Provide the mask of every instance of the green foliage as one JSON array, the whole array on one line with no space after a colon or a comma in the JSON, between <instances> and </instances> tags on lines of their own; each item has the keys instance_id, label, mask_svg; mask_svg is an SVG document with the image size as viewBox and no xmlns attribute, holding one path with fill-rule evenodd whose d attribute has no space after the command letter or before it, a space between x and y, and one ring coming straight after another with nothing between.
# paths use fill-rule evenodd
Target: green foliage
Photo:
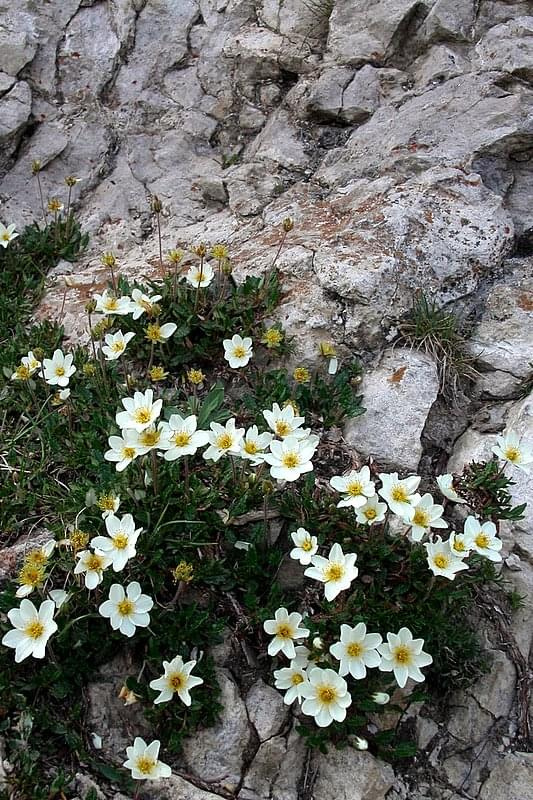
<instances>
[{"instance_id":1,"label":"green foliage","mask_svg":"<svg viewBox=\"0 0 533 800\"><path fill-rule=\"evenodd\" d=\"M455 314L438 307L435 301L428 298L420 289L415 295L412 307L398 324L399 337L397 342L415 347L431 356L437 365L440 381L440 390L444 397L454 400L460 381L473 381L477 375L472 357L467 353L466 340L460 328L459 320Z\"/></svg>"},{"instance_id":2,"label":"green foliage","mask_svg":"<svg viewBox=\"0 0 533 800\"><path fill-rule=\"evenodd\" d=\"M467 499L472 508L481 515L494 521L505 520L517 521L523 518L526 504L512 505L513 500L508 488L516 483L506 475L497 460L494 458L486 462L473 462L466 467L461 478L458 482L460 495Z\"/></svg>"}]
</instances>

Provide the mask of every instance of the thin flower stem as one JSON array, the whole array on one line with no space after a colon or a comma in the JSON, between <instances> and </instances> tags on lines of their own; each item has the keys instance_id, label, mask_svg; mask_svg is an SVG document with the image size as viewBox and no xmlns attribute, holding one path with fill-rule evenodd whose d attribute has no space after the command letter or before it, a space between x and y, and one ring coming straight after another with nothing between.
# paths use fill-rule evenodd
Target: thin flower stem
<instances>
[{"instance_id":1,"label":"thin flower stem","mask_svg":"<svg viewBox=\"0 0 533 800\"><path fill-rule=\"evenodd\" d=\"M202 280L203 270L204 256L201 256L200 265L200 273L198 283L196 289L194 308L193 310L195 314L196 313L198 305L200 290L200 284Z\"/></svg>"},{"instance_id":2,"label":"thin flower stem","mask_svg":"<svg viewBox=\"0 0 533 800\"><path fill-rule=\"evenodd\" d=\"M184 480L184 491L188 501L190 493L189 480L189 463L188 456L184 456L183 462Z\"/></svg>"},{"instance_id":3,"label":"thin flower stem","mask_svg":"<svg viewBox=\"0 0 533 800\"><path fill-rule=\"evenodd\" d=\"M46 228L47 222L47 214L45 206L44 199L40 177L39 172L36 173L39 192L44 225Z\"/></svg>"},{"instance_id":4,"label":"thin flower stem","mask_svg":"<svg viewBox=\"0 0 533 800\"><path fill-rule=\"evenodd\" d=\"M165 276L164 264L163 266L162 245L161 229L160 220L160 213L156 211L156 216L158 232L159 253L161 276L163 280Z\"/></svg>"},{"instance_id":5,"label":"thin flower stem","mask_svg":"<svg viewBox=\"0 0 533 800\"><path fill-rule=\"evenodd\" d=\"M151 348L150 357L147 369L148 374L153 364L155 347L155 343L152 339L151 344Z\"/></svg>"},{"instance_id":6,"label":"thin flower stem","mask_svg":"<svg viewBox=\"0 0 533 800\"><path fill-rule=\"evenodd\" d=\"M152 483L154 495L158 496L158 471L157 454L155 450L151 450L152 475Z\"/></svg>"}]
</instances>

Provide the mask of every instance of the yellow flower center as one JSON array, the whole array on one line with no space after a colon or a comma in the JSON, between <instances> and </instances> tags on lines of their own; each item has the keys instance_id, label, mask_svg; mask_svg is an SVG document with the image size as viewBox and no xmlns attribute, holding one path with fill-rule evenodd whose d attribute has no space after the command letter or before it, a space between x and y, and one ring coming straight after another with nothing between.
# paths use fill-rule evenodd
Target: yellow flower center
<instances>
[{"instance_id":1,"label":"yellow flower center","mask_svg":"<svg viewBox=\"0 0 533 800\"><path fill-rule=\"evenodd\" d=\"M16 369L15 374L19 380L25 380L29 379L31 373L29 367L23 365L19 365Z\"/></svg>"},{"instance_id":2,"label":"yellow flower center","mask_svg":"<svg viewBox=\"0 0 533 800\"><path fill-rule=\"evenodd\" d=\"M112 539L115 549L122 550L128 547L128 538L126 534L122 532L118 532Z\"/></svg>"},{"instance_id":3,"label":"yellow flower center","mask_svg":"<svg viewBox=\"0 0 533 800\"><path fill-rule=\"evenodd\" d=\"M352 642L347 646L346 651L348 655L352 658L359 658L363 654L364 650L363 646L358 642Z\"/></svg>"},{"instance_id":4,"label":"yellow flower center","mask_svg":"<svg viewBox=\"0 0 533 800\"><path fill-rule=\"evenodd\" d=\"M10 241L10 235L7 231L2 234L2 240L5 241Z\"/></svg>"},{"instance_id":5,"label":"yellow flower center","mask_svg":"<svg viewBox=\"0 0 533 800\"><path fill-rule=\"evenodd\" d=\"M111 346L111 350L116 353L121 352L125 349L125 345L123 341L114 341Z\"/></svg>"},{"instance_id":6,"label":"yellow flower center","mask_svg":"<svg viewBox=\"0 0 533 800\"><path fill-rule=\"evenodd\" d=\"M520 451L517 447L509 446L504 452L506 459L512 462L517 462L520 458Z\"/></svg>"},{"instance_id":7,"label":"yellow flower center","mask_svg":"<svg viewBox=\"0 0 533 800\"><path fill-rule=\"evenodd\" d=\"M243 345L238 345L234 347L234 349L233 354L235 358L239 358L240 359L245 357L246 355L246 350Z\"/></svg>"},{"instance_id":8,"label":"yellow flower center","mask_svg":"<svg viewBox=\"0 0 533 800\"><path fill-rule=\"evenodd\" d=\"M300 548L307 552L311 551L313 546L311 540L308 536L302 543Z\"/></svg>"},{"instance_id":9,"label":"yellow flower center","mask_svg":"<svg viewBox=\"0 0 533 800\"><path fill-rule=\"evenodd\" d=\"M305 383L309 381L311 377L309 371L304 367L296 367L293 373L293 379L298 383Z\"/></svg>"},{"instance_id":10,"label":"yellow flower center","mask_svg":"<svg viewBox=\"0 0 533 800\"><path fill-rule=\"evenodd\" d=\"M105 302L104 307L105 310L110 311L116 310L118 306L118 302L116 298L107 298Z\"/></svg>"},{"instance_id":11,"label":"yellow flower center","mask_svg":"<svg viewBox=\"0 0 533 800\"><path fill-rule=\"evenodd\" d=\"M347 485L346 490L348 495L354 497L361 495L363 492L363 487L361 481L352 481Z\"/></svg>"},{"instance_id":12,"label":"yellow flower center","mask_svg":"<svg viewBox=\"0 0 533 800\"><path fill-rule=\"evenodd\" d=\"M190 382L194 385L198 385L202 383L205 376L201 370L190 369L187 373L187 377Z\"/></svg>"},{"instance_id":13,"label":"yellow flower center","mask_svg":"<svg viewBox=\"0 0 533 800\"><path fill-rule=\"evenodd\" d=\"M117 604L117 608L119 613L123 616L128 616L134 612L135 608L134 604L129 598L125 598Z\"/></svg>"},{"instance_id":14,"label":"yellow flower center","mask_svg":"<svg viewBox=\"0 0 533 800\"><path fill-rule=\"evenodd\" d=\"M393 655L396 662L402 665L406 665L410 664L412 660L412 656L410 648L406 645L398 645L393 651Z\"/></svg>"},{"instance_id":15,"label":"yellow flower center","mask_svg":"<svg viewBox=\"0 0 533 800\"><path fill-rule=\"evenodd\" d=\"M156 765L156 761L151 758L147 756L143 755L138 757L136 763L137 770L142 774L146 775L150 775L153 771Z\"/></svg>"},{"instance_id":16,"label":"yellow flower center","mask_svg":"<svg viewBox=\"0 0 533 800\"><path fill-rule=\"evenodd\" d=\"M89 555L85 563L88 571L100 571L102 568L103 560L99 555L93 553L93 554Z\"/></svg>"},{"instance_id":17,"label":"yellow flower center","mask_svg":"<svg viewBox=\"0 0 533 800\"><path fill-rule=\"evenodd\" d=\"M334 702L337 697L337 693L335 688L331 686L322 686L318 688L317 695L318 699L324 704L328 705Z\"/></svg>"},{"instance_id":18,"label":"yellow flower center","mask_svg":"<svg viewBox=\"0 0 533 800\"><path fill-rule=\"evenodd\" d=\"M324 577L326 581L338 581L342 579L345 573L345 569L344 566L338 563L332 563L325 569L324 573Z\"/></svg>"},{"instance_id":19,"label":"yellow flower center","mask_svg":"<svg viewBox=\"0 0 533 800\"><path fill-rule=\"evenodd\" d=\"M147 326L146 331L146 337L149 341L154 342L158 342L163 341L160 330L160 326L156 323L152 323Z\"/></svg>"},{"instance_id":20,"label":"yellow flower center","mask_svg":"<svg viewBox=\"0 0 533 800\"><path fill-rule=\"evenodd\" d=\"M276 633L277 636L283 639L292 639L292 631L291 627L287 624L282 623L278 627Z\"/></svg>"},{"instance_id":21,"label":"yellow flower center","mask_svg":"<svg viewBox=\"0 0 533 800\"><path fill-rule=\"evenodd\" d=\"M300 684L305 681L304 680L303 676L299 673L294 673L292 677L291 678L291 684L295 686Z\"/></svg>"},{"instance_id":22,"label":"yellow flower center","mask_svg":"<svg viewBox=\"0 0 533 800\"><path fill-rule=\"evenodd\" d=\"M140 441L143 446L153 447L159 442L161 435L160 431L144 431L140 436Z\"/></svg>"},{"instance_id":23,"label":"yellow flower center","mask_svg":"<svg viewBox=\"0 0 533 800\"><path fill-rule=\"evenodd\" d=\"M141 424L145 424L151 421L151 410L146 407L139 407L134 411L133 418L136 422Z\"/></svg>"},{"instance_id":24,"label":"yellow flower center","mask_svg":"<svg viewBox=\"0 0 533 800\"><path fill-rule=\"evenodd\" d=\"M421 509L416 509L412 520L413 524L423 527L428 527L430 521L429 514L425 511Z\"/></svg>"},{"instance_id":25,"label":"yellow flower center","mask_svg":"<svg viewBox=\"0 0 533 800\"><path fill-rule=\"evenodd\" d=\"M281 331L275 328L271 328L266 331L264 335L264 340L270 347L280 344L283 339L283 335Z\"/></svg>"},{"instance_id":26,"label":"yellow flower center","mask_svg":"<svg viewBox=\"0 0 533 800\"><path fill-rule=\"evenodd\" d=\"M233 445L233 440L230 434L226 432L222 434L218 437L216 441L217 447L224 450L229 448Z\"/></svg>"},{"instance_id":27,"label":"yellow flower center","mask_svg":"<svg viewBox=\"0 0 533 800\"><path fill-rule=\"evenodd\" d=\"M446 569L449 565L450 561L448 557L443 553L438 553L433 557L434 564L437 568L442 569Z\"/></svg>"},{"instance_id":28,"label":"yellow flower center","mask_svg":"<svg viewBox=\"0 0 533 800\"><path fill-rule=\"evenodd\" d=\"M99 508L104 511L115 511L115 497L112 495L103 495L98 499L97 503Z\"/></svg>"},{"instance_id":29,"label":"yellow flower center","mask_svg":"<svg viewBox=\"0 0 533 800\"><path fill-rule=\"evenodd\" d=\"M127 447L129 446L122 448L122 454L123 458L129 459L133 459L136 455L136 451L134 447Z\"/></svg>"},{"instance_id":30,"label":"yellow flower center","mask_svg":"<svg viewBox=\"0 0 533 800\"><path fill-rule=\"evenodd\" d=\"M464 552L466 549L464 542L464 541L456 539L454 541L453 547L456 551L460 552Z\"/></svg>"},{"instance_id":31,"label":"yellow flower center","mask_svg":"<svg viewBox=\"0 0 533 800\"><path fill-rule=\"evenodd\" d=\"M397 483L393 488L391 494L392 499L397 502L408 502L408 495L405 487Z\"/></svg>"},{"instance_id":32,"label":"yellow flower center","mask_svg":"<svg viewBox=\"0 0 533 800\"><path fill-rule=\"evenodd\" d=\"M277 421L275 426L276 432L279 436L285 436L291 432L291 428L289 424L283 420Z\"/></svg>"},{"instance_id":33,"label":"yellow flower center","mask_svg":"<svg viewBox=\"0 0 533 800\"><path fill-rule=\"evenodd\" d=\"M64 367L60 366L57 366L55 369L55 375L59 377L61 377L65 375L65 371Z\"/></svg>"},{"instance_id":34,"label":"yellow flower center","mask_svg":"<svg viewBox=\"0 0 533 800\"><path fill-rule=\"evenodd\" d=\"M253 455L257 453L259 449L255 441L246 441L244 445L244 449L247 454L249 454Z\"/></svg>"},{"instance_id":35,"label":"yellow flower center","mask_svg":"<svg viewBox=\"0 0 533 800\"><path fill-rule=\"evenodd\" d=\"M183 688L185 682L182 673L174 673L169 676L168 682L169 686L172 690L177 691Z\"/></svg>"},{"instance_id":36,"label":"yellow flower center","mask_svg":"<svg viewBox=\"0 0 533 800\"><path fill-rule=\"evenodd\" d=\"M293 452L289 452L284 454L282 458L282 465L290 469L297 467L299 463L299 455Z\"/></svg>"},{"instance_id":37,"label":"yellow flower center","mask_svg":"<svg viewBox=\"0 0 533 800\"><path fill-rule=\"evenodd\" d=\"M364 514L368 520L374 520L377 515L377 510L373 508L369 508L364 511Z\"/></svg>"},{"instance_id":38,"label":"yellow flower center","mask_svg":"<svg viewBox=\"0 0 533 800\"><path fill-rule=\"evenodd\" d=\"M48 558L41 548L30 551L26 557L26 563L34 565L42 565L47 564Z\"/></svg>"},{"instance_id":39,"label":"yellow flower center","mask_svg":"<svg viewBox=\"0 0 533 800\"><path fill-rule=\"evenodd\" d=\"M486 548L489 546L490 542L490 538L484 533L480 533L476 536L475 541L476 545L481 548Z\"/></svg>"},{"instance_id":40,"label":"yellow flower center","mask_svg":"<svg viewBox=\"0 0 533 800\"><path fill-rule=\"evenodd\" d=\"M24 630L25 633L29 638L36 639L40 638L44 632L45 628L44 624L40 620L36 619L29 623L28 623Z\"/></svg>"},{"instance_id":41,"label":"yellow flower center","mask_svg":"<svg viewBox=\"0 0 533 800\"><path fill-rule=\"evenodd\" d=\"M190 444L191 436L189 433L183 431L179 431L173 435L172 440L177 447L184 447Z\"/></svg>"},{"instance_id":42,"label":"yellow flower center","mask_svg":"<svg viewBox=\"0 0 533 800\"><path fill-rule=\"evenodd\" d=\"M19 584L34 587L38 586L44 579L44 571L43 567L35 563L28 563L23 566L19 574Z\"/></svg>"},{"instance_id":43,"label":"yellow flower center","mask_svg":"<svg viewBox=\"0 0 533 800\"><path fill-rule=\"evenodd\" d=\"M194 279L196 283L201 283L204 279L204 274L203 270L197 270L195 274Z\"/></svg>"}]
</instances>

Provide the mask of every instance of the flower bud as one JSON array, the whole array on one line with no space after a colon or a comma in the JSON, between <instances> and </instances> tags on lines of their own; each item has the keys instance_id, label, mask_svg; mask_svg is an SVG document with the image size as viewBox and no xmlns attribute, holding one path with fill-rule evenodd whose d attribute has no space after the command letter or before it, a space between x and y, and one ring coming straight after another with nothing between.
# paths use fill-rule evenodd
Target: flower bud
<instances>
[{"instance_id":1,"label":"flower bud","mask_svg":"<svg viewBox=\"0 0 533 800\"><path fill-rule=\"evenodd\" d=\"M205 257L206 253L207 253L207 249L204 243L200 243L200 244L194 247L193 250L196 255L200 257Z\"/></svg>"},{"instance_id":2,"label":"flower bud","mask_svg":"<svg viewBox=\"0 0 533 800\"><path fill-rule=\"evenodd\" d=\"M96 308L96 301L94 299L90 299L85 305L85 309L86 313L91 314L95 312Z\"/></svg>"},{"instance_id":3,"label":"flower bud","mask_svg":"<svg viewBox=\"0 0 533 800\"><path fill-rule=\"evenodd\" d=\"M224 275L228 276L232 274L233 269L231 261L229 259L225 259L222 264L222 271Z\"/></svg>"},{"instance_id":4,"label":"flower bud","mask_svg":"<svg viewBox=\"0 0 533 800\"><path fill-rule=\"evenodd\" d=\"M157 214L161 213L163 207L160 199L157 195L153 195L152 199L151 200L151 207L153 212Z\"/></svg>"},{"instance_id":5,"label":"flower bud","mask_svg":"<svg viewBox=\"0 0 533 800\"><path fill-rule=\"evenodd\" d=\"M284 219L282 223L284 231L287 233L291 231L293 231L292 230L294 226L294 222L292 218L288 217Z\"/></svg>"},{"instance_id":6,"label":"flower bud","mask_svg":"<svg viewBox=\"0 0 533 800\"><path fill-rule=\"evenodd\" d=\"M115 255L111 252L105 252L101 258L101 263L105 266L110 267L114 267L116 263L116 259Z\"/></svg>"},{"instance_id":7,"label":"flower bud","mask_svg":"<svg viewBox=\"0 0 533 800\"><path fill-rule=\"evenodd\" d=\"M273 493L275 488L273 482L268 480L264 480L262 484L262 490L264 495L269 495Z\"/></svg>"},{"instance_id":8,"label":"flower bud","mask_svg":"<svg viewBox=\"0 0 533 800\"><path fill-rule=\"evenodd\" d=\"M31 162L31 170L33 174L36 174L41 171L42 168L41 161L37 159L36 159Z\"/></svg>"},{"instance_id":9,"label":"flower bud","mask_svg":"<svg viewBox=\"0 0 533 800\"><path fill-rule=\"evenodd\" d=\"M390 700L390 695L386 693L382 692L375 692L371 697L373 702L379 705L386 705Z\"/></svg>"},{"instance_id":10,"label":"flower bud","mask_svg":"<svg viewBox=\"0 0 533 800\"><path fill-rule=\"evenodd\" d=\"M320 651L324 649L324 645L323 640L319 637L314 637L312 641L312 644L313 648Z\"/></svg>"},{"instance_id":11,"label":"flower bud","mask_svg":"<svg viewBox=\"0 0 533 800\"><path fill-rule=\"evenodd\" d=\"M353 740L356 749L364 751L364 750L368 750L368 741L365 739L361 737L355 736Z\"/></svg>"},{"instance_id":12,"label":"flower bud","mask_svg":"<svg viewBox=\"0 0 533 800\"><path fill-rule=\"evenodd\" d=\"M38 347L33 349L33 353L36 359L40 361L44 358L44 351L42 348Z\"/></svg>"}]
</instances>

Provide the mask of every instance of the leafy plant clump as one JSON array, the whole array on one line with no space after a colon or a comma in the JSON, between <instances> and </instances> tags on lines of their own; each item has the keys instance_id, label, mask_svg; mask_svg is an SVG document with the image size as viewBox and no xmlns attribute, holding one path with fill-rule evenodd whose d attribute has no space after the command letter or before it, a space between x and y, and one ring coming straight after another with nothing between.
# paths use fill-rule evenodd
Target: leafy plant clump
<instances>
[{"instance_id":1,"label":"leafy plant clump","mask_svg":"<svg viewBox=\"0 0 533 800\"><path fill-rule=\"evenodd\" d=\"M258 673L284 693L309 744L366 747L387 758L407 757L413 750L392 729L371 734L378 712L408 705L407 679L443 689L469 684L487 667L471 618L478 587L493 582L501 545L494 522L521 513L510 506L501 464L494 476L490 461L459 479L439 475L438 486L448 505L445 511L421 485L420 476L400 477L361 463L339 443L333 453L327 430L364 412L359 391L361 369L357 361L341 361L332 342L322 342L316 365L285 366L295 343L273 316L282 291L275 263L264 275L236 284L226 244L197 244L188 252L161 253L158 279L127 283L114 254L105 252L101 260L109 270L109 283L86 304L89 346L67 348L58 325L25 326L10 343L4 365L0 526L8 543L22 542L13 578L0 595L0 729L8 747L10 797L60 797L80 763L129 790L133 779L168 776L173 756L194 731L216 723L221 707L211 647L233 632L257 655ZM122 698L141 705L155 738L150 744L137 737L119 763L108 763L87 734L87 687L110 661L124 666ZM527 463L530 452L507 437L496 454L505 464ZM459 529L453 507L467 499L473 512ZM14 266L25 251L20 245L9 252ZM293 223L285 219L280 238L280 249ZM59 211L53 224L65 224Z\"/></svg>"}]
</instances>

